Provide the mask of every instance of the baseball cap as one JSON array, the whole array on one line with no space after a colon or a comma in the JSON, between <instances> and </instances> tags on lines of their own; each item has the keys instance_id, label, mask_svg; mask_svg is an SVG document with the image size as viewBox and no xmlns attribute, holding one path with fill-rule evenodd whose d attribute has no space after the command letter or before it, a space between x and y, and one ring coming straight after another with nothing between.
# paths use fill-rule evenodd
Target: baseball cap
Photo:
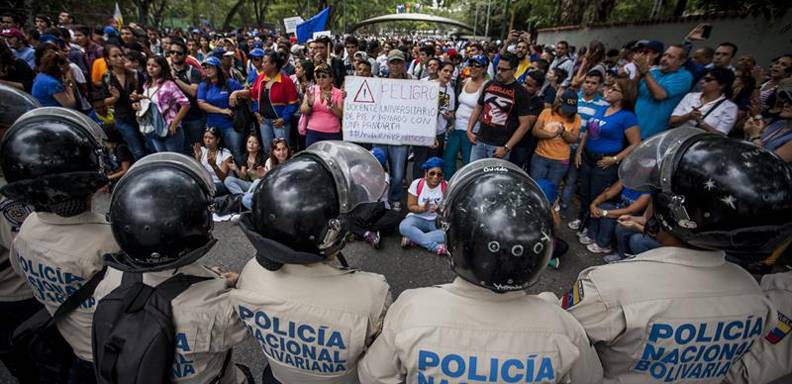
<instances>
[{"instance_id":1,"label":"baseball cap","mask_svg":"<svg viewBox=\"0 0 792 384\"><path fill-rule=\"evenodd\" d=\"M571 89L567 89L561 96L559 100L561 104L561 111L567 114L577 113L577 108L578 100L577 93Z\"/></svg>"},{"instance_id":2,"label":"baseball cap","mask_svg":"<svg viewBox=\"0 0 792 384\"><path fill-rule=\"evenodd\" d=\"M362 51L359 51L354 54L354 58L357 59L364 60L368 60L368 56L366 53Z\"/></svg>"},{"instance_id":3,"label":"baseball cap","mask_svg":"<svg viewBox=\"0 0 792 384\"><path fill-rule=\"evenodd\" d=\"M447 53L449 57L453 57L457 55L457 50L453 48L451 48L447 50Z\"/></svg>"},{"instance_id":4,"label":"baseball cap","mask_svg":"<svg viewBox=\"0 0 792 384\"><path fill-rule=\"evenodd\" d=\"M19 29L15 28L10 28L8 29L3 29L0 33L1 36L6 37L15 37L19 39L24 40L25 36Z\"/></svg>"},{"instance_id":5,"label":"baseball cap","mask_svg":"<svg viewBox=\"0 0 792 384\"><path fill-rule=\"evenodd\" d=\"M636 48L640 49L645 48L651 49L658 53L663 53L664 51L664 45L662 42L654 40L641 40L636 43Z\"/></svg>"},{"instance_id":6,"label":"baseball cap","mask_svg":"<svg viewBox=\"0 0 792 384\"><path fill-rule=\"evenodd\" d=\"M405 56L403 52L401 50L397 49L392 49L388 54L387 58L389 63L390 62L396 60L406 61L405 60Z\"/></svg>"},{"instance_id":7,"label":"baseball cap","mask_svg":"<svg viewBox=\"0 0 792 384\"><path fill-rule=\"evenodd\" d=\"M226 51L225 49L221 47L217 47L211 51L210 56L220 58L224 55Z\"/></svg>"},{"instance_id":8,"label":"baseball cap","mask_svg":"<svg viewBox=\"0 0 792 384\"><path fill-rule=\"evenodd\" d=\"M486 55L480 54L481 55L476 55L471 57L468 59L468 63L475 63L486 67L487 66L489 65L489 59Z\"/></svg>"},{"instance_id":9,"label":"baseball cap","mask_svg":"<svg viewBox=\"0 0 792 384\"><path fill-rule=\"evenodd\" d=\"M213 56L208 56L201 64L202 66L206 65L213 66L219 68L223 65L221 63L220 61L217 57Z\"/></svg>"},{"instance_id":10,"label":"baseball cap","mask_svg":"<svg viewBox=\"0 0 792 384\"><path fill-rule=\"evenodd\" d=\"M119 31L115 28L111 26L107 26L103 29L103 33L109 37L118 37L119 35Z\"/></svg>"},{"instance_id":11,"label":"baseball cap","mask_svg":"<svg viewBox=\"0 0 792 384\"><path fill-rule=\"evenodd\" d=\"M250 51L249 54L250 57L255 57L260 58L264 56L265 54L264 50L261 48L255 48Z\"/></svg>"}]
</instances>

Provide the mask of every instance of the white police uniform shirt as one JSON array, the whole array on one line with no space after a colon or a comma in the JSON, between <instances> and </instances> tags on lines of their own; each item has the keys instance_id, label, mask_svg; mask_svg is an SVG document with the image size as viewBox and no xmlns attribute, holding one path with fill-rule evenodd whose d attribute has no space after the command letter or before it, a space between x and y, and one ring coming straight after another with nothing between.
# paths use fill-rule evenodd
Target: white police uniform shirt
<instances>
[{"instance_id":1,"label":"white police uniform shirt","mask_svg":"<svg viewBox=\"0 0 792 384\"><path fill-rule=\"evenodd\" d=\"M246 338L247 334L243 325L234 311L230 299L231 289L227 287L225 279L210 271L197 262L180 268L154 272L143 273L143 283L150 286L157 286L177 273L193 276L213 277L213 279L195 283L171 301L176 343L175 359L171 371L172 383L188 384L209 383L219 375L225 362L227 352ZM94 297L99 302L121 284L123 273L113 268L108 268L107 273L96 289ZM237 372L231 360L220 383L227 384L244 382L244 376Z\"/></svg>"},{"instance_id":2,"label":"white police uniform shirt","mask_svg":"<svg viewBox=\"0 0 792 384\"><path fill-rule=\"evenodd\" d=\"M260 345L269 362L274 377L282 383L357 383L358 360L380 330L382 320L391 301L389 288L384 276L366 272L340 269L327 263L316 263L308 265L284 265L279 271L270 271L264 268L253 258L244 268L232 296L235 310Z\"/></svg>"},{"instance_id":3,"label":"white police uniform shirt","mask_svg":"<svg viewBox=\"0 0 792 384\"><path fill-rule=\"evenodd\" d=\"M28 205L5 198L0 198L0 224L0 265L9 261L9 252L14 238L20 230L22 224L26 218L32 211ZM33 298L33 291L27 286L24 278L16 273L9 264L4 268L0 269L0 302L12 302L25 300Z\"/></svg>"},{"instance_id":4,"label":"white police uniform shirt","mask_svg":"<svg viewBox=\"0 0 792 384\"><path fill-rule=\"evenodd\" d=\"M643 253L628 261L583 269L571 290L563 299L563 305L583 326L597 350L603 365L606 383L650 383L671 382L720 383L725 377L731 365L747 352L751 345L764 335L775 318L775 312L750 274L735 264L726 262L722 251L703 251L673 247L661 247Z\"/></svg>"},{"instance_id":5,"label":"white police uniform shirt","mask_svg":"<svg viewBox=\"0 0 792 384\"><path fill-rule=\"evenodd\" d=\"M387 314L382 332L362 360L359 369L360 383L473 383L477 382L502 383L518 382L523 383L599 383L602 378L602 367L580 324L558 306L557 299L551 294L553 301L523 292L496 293L474 285L457 277L451 284L408 290L402 293Z\"/></svg>"},{"instance_id":6,"label":"white police uniform shirt","mask_svg":"<svg viewBox=\"0 0 792 384\"><path fill-rule=\"evenodd\" d=\"M33 291L35 298L44 305L51 314L72 294L102 269L103 254L118 252L119 248L112 235L110 226L102 215L88 211L72 217L62 217L52 213L33 212L24 222L10 250L11 264L15 271L26 279L28 285ZM92 320L96 302L95 298L90 297L56 325L79 359L92 362L91 332Z\"/></svg>"},{"instance_id":7,"label":"white police uniform shirt","mask_svg":"<svg viewBox=\"0 0 792 384\"><path fill-rule=\"evenodd\" d=\"M778 319L776 323L771 325L771 330L751 347L748 353L739 361L734 364L727 377L726 383L767 383L792 373L792 321L792 272L786 272L763 276L760 284L765 294L775 307L777 311Z\"/></svg>"}]
</instances>

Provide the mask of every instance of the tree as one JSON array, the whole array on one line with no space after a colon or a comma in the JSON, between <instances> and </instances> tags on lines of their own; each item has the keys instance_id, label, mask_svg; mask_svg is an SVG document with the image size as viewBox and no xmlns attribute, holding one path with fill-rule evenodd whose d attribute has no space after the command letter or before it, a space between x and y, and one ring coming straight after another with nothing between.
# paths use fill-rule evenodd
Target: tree
<instances>
[{"instance_id":1,"label":"tree","mask_svg":"<svg viewBox=\"0 0 792 384\"><path fill-rule=\"evenodd\" d=\"M576 25L581 24L585 12L589 5L590 0L560 0L558 3L558 21L563 25Z\"/></svg>"}]
</instances>

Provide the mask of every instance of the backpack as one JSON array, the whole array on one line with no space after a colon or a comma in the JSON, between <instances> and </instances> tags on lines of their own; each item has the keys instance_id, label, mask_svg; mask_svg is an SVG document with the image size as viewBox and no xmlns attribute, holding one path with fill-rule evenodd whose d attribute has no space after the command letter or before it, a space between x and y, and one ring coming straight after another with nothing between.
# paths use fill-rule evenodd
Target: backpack
<instances>
[{"instance_id":1,"label":"backpack","mask_svg":"<svg viewBox=\"0 0 792 384\"><path fill-rule=\"evenodd\" d=\"M194 284L212 278L176 274L154 288L142 283L142 274L124 272L120 286L98 302L94 315L92 334L92 346L97 382L101 384L154 384L171 382L171 372L176 350L175 329L172 319L172 300ZM222 377L225 367L218 377Z\"/></svg>"},{"instance_id":2,"label":"backpack","mask_svg":"<svg viewBox=\"0 0 792 384\"><path fill-rule=\"evenodd\" d=\"M156 104L157 93L161 87L161 86L154 90L152 94L147 93L148 99L142 99L139 101L140 109L136 114L136 118L139 125L140 132L145 135L152 133L161 138L167 137L170 133L165 120Z\"/></svg>"},{"instance_id":3,"label":"backpack","mask_svg":"<svg viewBox=\"0 0 792 384\"><path fill-rule=\"evenodd\" d=\"M420 178L417 187L417 193L416 197L420 197L422 191L425 183L426 183L426 179L424 178ZM443 180L440 184L442 194L445 195L447 187L447 181Z\"/></svg>"}]
</instances>

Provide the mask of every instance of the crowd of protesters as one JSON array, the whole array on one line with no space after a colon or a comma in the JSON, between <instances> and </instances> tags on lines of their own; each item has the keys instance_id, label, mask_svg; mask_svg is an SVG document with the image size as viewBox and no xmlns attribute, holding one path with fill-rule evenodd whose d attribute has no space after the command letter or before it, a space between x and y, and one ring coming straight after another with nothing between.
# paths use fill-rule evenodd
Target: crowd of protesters
<instances>
[{"instance_id":1,"label":"crowd of protesters","mask_svg":"<svg viewBox=\"0 0 792 384\"><path fill-rule=\"evenodd\" d=\"M514 31L502 42L472 41L447 38L422 39L351 35L319 38L298 45L295 38L269 30L241 28L231 33L220 33L206 28L158 30L133 24L93 27L77 24L72 16L62 11L55 20L37 14L34 26L26 26L10 15L1 16L0 83L27 91L44 106L60 106L85 112L105 128L113 145L115 180L136 160L151 152L172 151L194 156L206 169L221 194L245 196L268 170L290 158L291 153L318 141L343 139L344 80L347 75L436 82L440 92L435 141L432 146L373 145L389 175L390 188L383 200L390 211L401 212L404 203L409 214L399 226L403 247L415 243L435 253L446 253L432 220L444 193L444 184L461 164L488 157L505 158L525 169L534 179L549 181L551 196L558 196L556 207L592 253L605 253L607 262L621 259L658 245L630 226L631 220L652 211L645 196L620 184L617 165L643 140L668 129L687 126L734 137L773 151L789 163L792 159L792 54L783 52L765 69L733 43L705 41L703 24L673 42L637 40L616 48L598 40L577 48L564 41L542 47L532 41L527 33ZM363 229L361 237L378 246L380 233ZM567 212L577 196L581 206L575 213Z\"/></svg>"}]
</instances>

